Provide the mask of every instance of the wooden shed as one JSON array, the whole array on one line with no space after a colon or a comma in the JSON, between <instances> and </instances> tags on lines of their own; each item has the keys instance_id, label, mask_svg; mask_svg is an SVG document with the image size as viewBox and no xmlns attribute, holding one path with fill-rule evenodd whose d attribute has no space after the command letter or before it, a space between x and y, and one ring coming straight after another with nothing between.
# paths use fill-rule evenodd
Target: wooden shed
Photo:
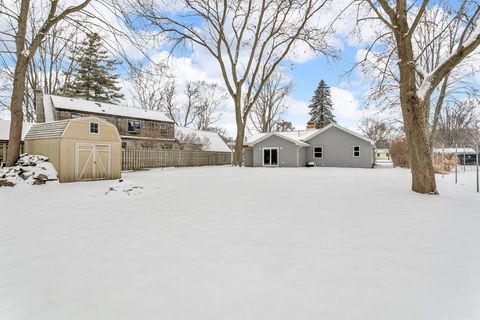
<instances>
[{"instance_id":1,"label":"wooden shed","mask_svg":"<svg viewBox=\"0 0 480 320\"><path fill-rule=\"evenodd\" d=\"M48 156L57 171L60 182L67 182L121 178L121 139L115 126L97 117L85 117L73 119L34 124L25 137L25 153L36 154Z\"/></svg>"}]
</instances>

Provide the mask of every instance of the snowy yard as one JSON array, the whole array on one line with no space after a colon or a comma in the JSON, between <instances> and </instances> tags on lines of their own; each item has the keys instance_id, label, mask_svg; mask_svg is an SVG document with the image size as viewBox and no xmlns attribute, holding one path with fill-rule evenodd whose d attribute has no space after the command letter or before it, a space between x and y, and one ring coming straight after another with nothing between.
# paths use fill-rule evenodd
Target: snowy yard
<instances>
[{"instance_id":1,"label":"snowy yard","mask_svg":"<svg viewBox=\"0 0 480 320\"><path fill-rule=\"evenodd\" d=\"M212 167L156 170L124 174L124 185L142 186L128 194L121 191L108 191L115 181L64 184L52 183L42 186L22 186L0 189L0 319L10 320L25 319L65 320L80 319L207 319L369 319L407 320L418 319L447 320L480 319L480 195L475 193L473 172L461 173L459 185L453 184L453 175L437 179L441 196L420 196L409 191L410 180L409 171L398 169L283 168L279 169Z\"/></svg>"}]
</instances>

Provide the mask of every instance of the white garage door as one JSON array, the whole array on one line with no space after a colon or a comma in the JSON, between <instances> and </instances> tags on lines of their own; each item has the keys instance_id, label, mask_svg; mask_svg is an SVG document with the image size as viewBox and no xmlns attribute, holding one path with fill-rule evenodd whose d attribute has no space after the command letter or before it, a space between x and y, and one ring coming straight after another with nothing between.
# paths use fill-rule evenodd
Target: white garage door
<instances>
[{"instance_id":1,"label":"white garage door","mask_svg":"<svg viewBox=\"0 0 480 320\"><path fill-rule=\"evenodd\" d=\"M75 162L76 160L75 171L76 180L92 180L105 179L109 177L111 172L111 145L80 143L76 143Z\"/></svg>"}]
</instances>

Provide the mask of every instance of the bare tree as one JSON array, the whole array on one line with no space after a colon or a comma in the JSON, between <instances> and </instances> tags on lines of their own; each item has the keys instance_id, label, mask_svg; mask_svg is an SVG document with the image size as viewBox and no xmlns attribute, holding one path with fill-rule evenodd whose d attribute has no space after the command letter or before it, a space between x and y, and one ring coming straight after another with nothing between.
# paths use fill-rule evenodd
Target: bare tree
<instances>
[{"instance_id":1,"label":"bare tree","mask_svg":"<svg viewBox=\"0 0 480 320\"><path fill-rule=\"evenodd\" d=\"M237 130L234 162L237 166L242 164L245 127L249 114L265 83L296 46L303 44L316 51L326 53L325 28L320 27L317 18L327 2L326 0L262 0L258 1L246 0L219 1L215 0L185 0L173 2L173 10L149 0L130 1L131 5L125 15L132 27L138 29L140 21L146 21L146 28L151 31L158 30L174 42L174 48L187 41L204 50L215 59L221 71L226 88L234 103Z\"/></svg>"},{"instance_id":2,"label":"bare tree","mask_svg":"<svg viewBox=\"0 0 480 320\"><path fill-rule=\"evenodd\" d=\"M14 55L14 60L15 66L10 107L11 121L7 159L6 164L11 167L17 160L19 154L23 121L23 107L24 95L26 84L26 75L29 63L35 54L38 48L52 28L67 17L85 8L92 0L84 0L75 5L66 7L64 10L58 0L51 0L47 11L47 16L42 20L37 20L40 25L37 32L28 37L28 26L35 24L28 20L30 19L31 5L29 0L22 0L15 3L0 1L0 13L7 18L11 29L6 30L2 30L2 34L10 37L15 42Z\"/></svg>"},{"instance_id":3,"label":"bare tree","mask_svg":"<svg viewBox=\"0 0 480 320\"><path fill-rule=\"evenodd\" d=\"M390 122L386 120L382 120L372 117L363 117L360 122L359 128L362 133L367 137L375 142L375 146L378 148L388 149L392 140L398 138L398 130L395 125Z\"/></svg>"},{"instance_id":4,"label":"bare tree","mask_svg":"<svg viewBox=\"0 0 480 320\"><path fill-rule=\"evenodd\" d=\"M195 109L196 118L195 121L195 128L202 130L206 130L220 120L221 115L220 111L223 109L225 100L228 98L225 92L219 85L206 83L205 81L201 81L197 83L199 89L198 94L198 104Z\"/></svg>"},{"instance_id":5,"label":"bare tree","mask_svg":"<svg viewBox=\"0 0 480 320\"><path fill-rule=\"evenodd\" d=\"M413 3L420 6L412 5L406 0L389 1L385 0L357 0L361 8L365 8L367 12L364 19L378 19L386 29L384 36L391 35L398 61L399 96L410 160L412 176L412 190L419 193L437 193L435 178L431 157L431 151L428 136L428 120L426 116L431 96L435 90L461 62L475 50L480 43L480 28L477 24L480 8L477 2L467 0L461 1L457 10L458 14L454 16L452 20L460 20L462 24L462 30L461 37L455 42L453 53L442 58L429 73L422 67L414 50L414 35L417 28L425 14L430 1L426 0ZM419 49L421 53L433 42L429 42ZM438 2L437 5L441 6L443 2Z\"/></svg>"},{"instance_id":6,"label":"bare tree","mask_svg":"<svg viewBox=\"0 0 480 320\"><path fill-rule=\"evenodd\" d=\"M286 83L284 76L279 72L275 72L265 83L250 113L250 119L256 131L261 132L269 132L273 131L277 124L281 121L290 106L286 100L292 91L293 87L293 81L287 81Z\"/></svg>"},{"instance_id":7,"label":"bare tree","mask_svg":"<svg viewBox=\"0 0 480 320\"><path fill-rule=\"evenodd\" d=\"M147 67L142 65L131 66L129 73L130 77L130 82L132 86L131 92L134 99L144 110L164 111L168 109L168 106L172 106L170 109L173 108L172 96L172 92L175 88L173 76L169 73L167 65L162 64L154 64Z\"/></svg>"},{"instance_id":8,"label":"bare tree","mask_svg":"<svg viewBox=\"0 0 480 320\"><path fill-rule=\"evenodd\" d=\"M475 127L480 115L480 111L478 106L478 102L474 100L466 100L451 102L448 107L443 109L439 120L438 133L436 141L438 146L455 146L455 144L464 145L474 145L476 129Z\"/></svg>"},{"instance_id":9,"label":"bare tree","mask_svg":"<svg viewBox=\"0 0 480 320\"><path fill-rule=\"evenodd\" d=\"M442 1L442 6L434 6L426 9L412 37L413 48L417 63L421 69L428 73L432 71L449 55L453 53L460 38L464 31L462 21L455 18L456 14L448 1ZM368 98L371 103L382 112L388 109L397 111L396 117L400 111L398 59L395 40L392 33L385 34L384 30L379 30L378 36L384 36L378 39L387 49L378 51L370 50L365 55L369 59L362 59L360 63L364 74L373 79ZM432 92L429 101L425 101L425 118L428 123L429 131L428 135L430 146L433 143L441 109L445 103L454 101L456 96L463 95L471 95L478 91L472 80L478 70L479 57L478 53L473 53L467 57L454 69L449 73L437 88ZM417 86L421 85L422 79L417 76Z\"/></svg>"},{"instance_id":10,"label":"bare tree","mask_svg":"<svg viewBox=\"0 0 480 320\"><path fill-rule=\"evenodd\" d=\"M273 131L278 132L283 132L292 131L296 129L290 121L283 120L279 120L275 125L273 129Z\"/></svg>"}]
</instances>

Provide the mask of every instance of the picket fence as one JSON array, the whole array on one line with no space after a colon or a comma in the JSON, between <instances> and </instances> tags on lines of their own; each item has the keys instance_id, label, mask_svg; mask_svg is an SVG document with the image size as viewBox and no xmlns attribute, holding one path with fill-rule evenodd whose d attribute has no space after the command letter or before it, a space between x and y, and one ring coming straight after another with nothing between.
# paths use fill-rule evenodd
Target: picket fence
<instances>
[{"instance_id":1,"label":"picket fence","mask_svg":"<svg viewBox=\"0 0 480 320\"><path fill-rule=\"evenodd\" d=\"M171 167L205 166L225 165L231 163L231 153L227 152L196 151L174 150L148 149L137 149L127 148L122 151L122 170L138 170L144 168Z\"/></svg>"}]
</instances>

